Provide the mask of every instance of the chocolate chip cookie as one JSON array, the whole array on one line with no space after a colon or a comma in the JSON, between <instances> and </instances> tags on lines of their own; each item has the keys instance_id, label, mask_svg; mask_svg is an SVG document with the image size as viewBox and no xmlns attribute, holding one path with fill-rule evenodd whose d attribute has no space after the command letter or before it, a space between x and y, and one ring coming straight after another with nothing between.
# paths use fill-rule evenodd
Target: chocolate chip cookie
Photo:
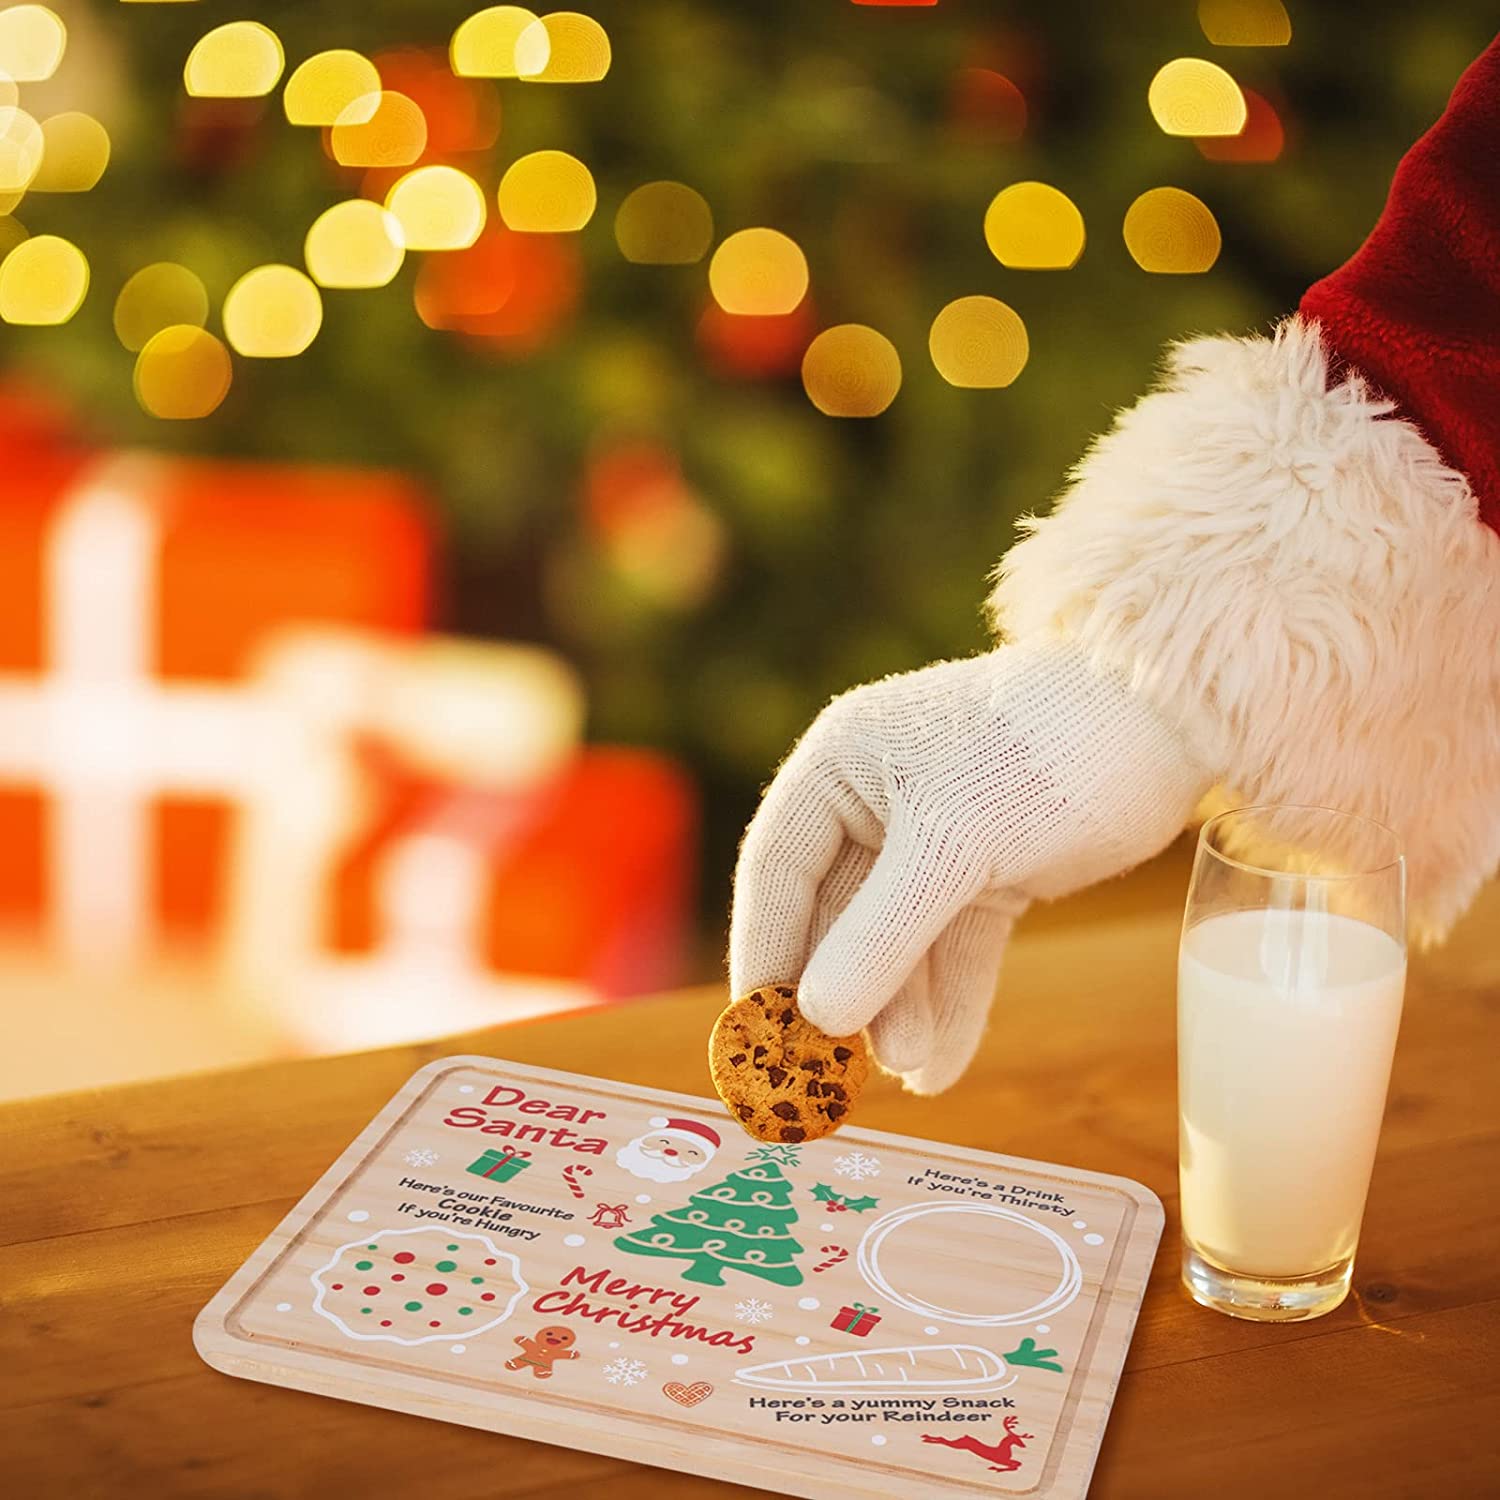
<instances>
[{"instance_id":1,"label":"chocolate chip cookie","mask_svg":"<svg viewBox=\"0 0 1500 1500\"><path fill-rule=\"evenodd\" d=\"M730 1112L752 1136L765 1141L796 1143L825 1136L847 1120L868 1074L868 1055L862 1036L830 1037L801 1017L792 986L765 986L731 1003L718 1018L710 1038L709 1059L714 1086Z\"/></svg>"}]
</instances>

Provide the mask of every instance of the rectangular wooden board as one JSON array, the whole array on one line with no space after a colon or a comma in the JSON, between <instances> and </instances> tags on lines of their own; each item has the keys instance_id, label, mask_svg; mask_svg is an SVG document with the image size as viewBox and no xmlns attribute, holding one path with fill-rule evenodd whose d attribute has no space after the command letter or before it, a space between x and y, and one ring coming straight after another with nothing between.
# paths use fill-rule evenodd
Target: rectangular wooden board
<instances>
[{"instance_id":1,"label":"rectangular wooden board","mask_svg":"<svg viewBox=\"0 0 1500 1500\"><path fill-rule=\"evenodd\" d=\"M477 1057L449 1057L420 1068L197 1317L194 1343L209 1365L233 1375L806 1497L1033 1495L1053 1500L1085 1495L1164 1217L1158 1199L1133 1181L850 1127L813 1144L762 1147L731 1122L718 1102Z\"/></svg>"}]
</instances>

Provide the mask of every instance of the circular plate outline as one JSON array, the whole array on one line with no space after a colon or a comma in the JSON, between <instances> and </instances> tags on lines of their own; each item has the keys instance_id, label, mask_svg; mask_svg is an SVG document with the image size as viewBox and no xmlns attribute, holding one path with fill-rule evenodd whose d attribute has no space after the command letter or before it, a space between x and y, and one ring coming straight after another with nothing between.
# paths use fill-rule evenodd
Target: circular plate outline
<instances>
[{"instance_id":1,"label":"circular plate outline","mask_svg":"<svg viewBox=\"0 0 1500 1500\"><path fill-rule=\"evenodd\" d=\"M856 1261L861 1275L871 1287L905 1310L952 1323L971 1326L1009 1326L1026 1323L1057 1313L1075 1299L1082 1286L1082 1269L1070 1245L1054 1230L1004 1206L982 1202L958 1201L914 1204L890 1210L870 1225L860 1242ZM1056 1287L1044 1299L1023 1310L1002 1315L979 1316L951 1311L912 1295L896 1291L879 1267L879 1251L890 1232L926 1215L945 1213L981 1214L1020 1225L1044 1238L1056 1249L1063 1262L1063 1272Z\"/></svg>"}]
</instances>

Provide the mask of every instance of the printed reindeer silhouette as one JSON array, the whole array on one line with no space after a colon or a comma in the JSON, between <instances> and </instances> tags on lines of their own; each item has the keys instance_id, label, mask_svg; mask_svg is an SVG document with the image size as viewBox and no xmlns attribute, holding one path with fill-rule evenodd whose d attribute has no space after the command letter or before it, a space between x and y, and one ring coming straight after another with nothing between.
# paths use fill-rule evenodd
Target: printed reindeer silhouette
<instances>
[{"instance_id":1,"label":"printed reindeer silhouette","mask_svg":"<svg viewBox=\"0 0 1500 1500\"><path fill-rule=\"evenodd\" d=\"M969 1434L956 1439L924 1434L921 1441L964 1450L990 1461L989 1466L994 1472L1008 1472L1020 1469L1021 1461L1014 1456L1014 1450L1025 1447L1034 1434L1017 1432L1018 1417L1010 1416L1002 1421L1008 1435L997 1444L988 1446Z\"/></svg>"}]
</instances>

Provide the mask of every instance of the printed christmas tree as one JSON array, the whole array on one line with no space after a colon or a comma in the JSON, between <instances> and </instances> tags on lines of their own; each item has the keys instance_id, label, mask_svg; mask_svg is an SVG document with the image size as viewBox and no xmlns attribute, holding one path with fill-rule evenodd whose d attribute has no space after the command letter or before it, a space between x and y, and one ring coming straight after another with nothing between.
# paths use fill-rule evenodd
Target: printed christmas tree
<instances>
[{"instance_id":1,"label":"printed christmas tree","mask_svg":"<svg viewBox=\"0 0 1500 1500\"><path fill-rule=\"evenodd\" d=\"M776 1160L760 1160L731 1173L722 1181L691 1196L686 1206L653 1216L649 1227L615 1238L615 1247L636 1254L688 1260L692 1263L680 1273L685 1281L720 1286L727 1268L788 1287L802 1284L802 1272L792 1261L804 1248L789 1232L798 1216L791 1203L793 1188Z\"/></svg>"}]
</instances>

